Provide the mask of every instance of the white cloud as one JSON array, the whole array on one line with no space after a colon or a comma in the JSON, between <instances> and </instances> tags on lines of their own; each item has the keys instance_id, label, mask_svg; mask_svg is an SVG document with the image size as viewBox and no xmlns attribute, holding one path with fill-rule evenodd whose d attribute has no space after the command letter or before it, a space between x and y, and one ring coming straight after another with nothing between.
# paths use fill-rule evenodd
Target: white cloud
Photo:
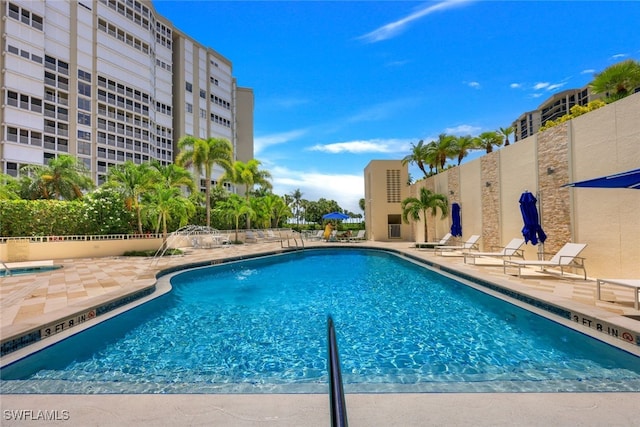
<instances>
[{"instance_id":1,"label":"white cloud","mask_svg":"<svg viewBox=\"0 0 640 427\"><path fill-rule=\"evenodd\" d=\"M479 89L480 89L481 86L479 82L473 81L469 82L468 81L467 85L472 88Z\"/></svg>"},{"instance_id":2,"label":"white cloud","mask_svg":"<svg viewBox=\"0 0 640 427\"><path fill-rule=\"evenodd\" d=\"M419 19L438 11L449 9L469 2L470 4L471 0L449 0L438 3L429 5L405 17L393 22L384 25L371 32L370 32L358 38L368 43L374 43L392 38L400 34L411 23Z\"/></svg>"},{"instance_id":3,"label":"white cloud","mask_svg":"<svg viewBox=\"0 0 640 427\"><path fill-rule=\"evenodd\" d=\"M364 173L359 175L345 174L330 174L313 172L297 171L282 167L275 167L271 172L273 176L273 192L280 195L289 194L298 189L301 191L304 199L316 201L321 198L329 200L335 200L343 208L356 213L361 213L359 206L359 200L364 197Z\"/></svg>"},{"instance_id":4,"label":"white cloud","mask_svg":"<svg viewBox=\"0 0 640 427\"><path fill-rule=\"evenodd\" d=\"M481 131L480 127L468 125L459 125L459 126L448 128L446 128L444 132L447 134L449 134L461 136L466 135L473 135Z\"/></svg>"},{"instance_id":5,"label":"white cloud","mask_svg":"<svg viewBox=\"0 0 640 427\"><path fill-rule=\"evenodd\" d=\"M522 86L522 84L518 83L511 83L510 86L510 88L515 89L521 88Z\"/></svg>"},{"instance_id":6,"label":"white cloud","mask_svg":"<svg viewBox=\"0 0 640 427\"><path fill-rule=\"evenodd\" d=\"M618 60L622 58L624 58L628 56L628 54L621 53L619 54L615 54L610 57L614 60Z\"/></svg>"},{"instance_id":7,"label":"white cloud","mask_svg":"<svg viewBox=\"0 0 640 427\"><path fill-rule=\"evenodd\" d=\"M307 134L308 130L304 129L300 129L296 130L293 130L286 132L279 133L262 136L254 138L254 153L257 154L269 146L287 143L298 138Z\"/></svg>"},{"instance_id":8,"label":"white cloud","mask_svg":"<svg viewBox=\"0 0 640 427\"><path fill-rule=\"evenodd\" d=\"M586 69L582 71L581 70L580 74L593 74L597 71L594 69Z\"/></svg>"},{"instance_id":9,"label":"white cloud","mask_svg":"<svg viewBox=\"0 0 640 427\"><path fill-rule=\"evenodd\" d=\"M551 83L545 82L540 82L538 83L537 83L533 86L534 90L538 90L547 88L550 84Z\"/></svg>"},{"instance_id":10,"label":"white cloud","mask_svg":"<svg viewBox=\"0 0 640 427\"><path fill-rule=\"evenodd\" d=\"M361 140L323 144L318 144L309 148L309 150L316 151L320 151L334 154L347 152L359 154L366 153L388 153L405 152L410 145L410 140L394 139L383 140L381 139L374 139L372 140Z\"/></svg>"},{"instance_id":11,"label":"white cloud","mask_svg":"<svg viewBox=\"0 0 640 427\"><path fill-rule=\"evenodd\" d=\"M566 83L559 83L555 84L551 84L545 89L548 91L554 90L562 87L565 86Z\"/></svg>"}]
</instances>

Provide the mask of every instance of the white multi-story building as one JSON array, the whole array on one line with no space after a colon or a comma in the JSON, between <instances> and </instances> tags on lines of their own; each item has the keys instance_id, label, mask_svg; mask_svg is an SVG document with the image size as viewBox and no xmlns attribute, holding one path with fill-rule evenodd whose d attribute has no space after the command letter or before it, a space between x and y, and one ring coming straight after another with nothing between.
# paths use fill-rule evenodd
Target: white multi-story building
<instances>
[{"instance_id":1,"label":"white multi-story building","mask_svg":"<svg viewBox=\"0 0 640 427\"><path fill-rule=\"evenodd\" d=\"M156 13L150 1L120 0L30 0L11 0L1 2L2 59L0 81L2 104L1 110L0 171L15 176L19 175L20 167L27 164L43 164L60 154L70 154L84 161L97 185L104 182L109 167L129 160L139 163L157 160L164 164L172 163L176 155L178 139L186 134L201 138L222 137L232 142L236 159L246 161L253 157L253 91L238 87L232 75L232 63L212 49L199 43L177 29L165 18ZM215 182L221 171L216 171L210 179Z\"/></svg>"}]
</instances>

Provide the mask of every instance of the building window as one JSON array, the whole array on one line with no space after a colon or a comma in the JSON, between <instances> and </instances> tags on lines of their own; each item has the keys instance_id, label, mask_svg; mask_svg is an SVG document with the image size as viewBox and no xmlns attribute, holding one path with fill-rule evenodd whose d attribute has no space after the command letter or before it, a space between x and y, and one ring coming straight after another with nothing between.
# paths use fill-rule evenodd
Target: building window
<instances>
[{"instance_id":1,"label":"building window","mask_svg":"<svg viewBox=\"0 0 640 427\"><path fill-rule=\"evenodd\" d=\"M206 91L201 89L200 92L200 96L202 99L206 99Z\"/></svg>"},{"instance_id":2,"label":"building window","mask_svg":"<svg viewBox=\"0 0 640 427\"><path fill-rule=\"evenodd\" d=\"M193 113L193 105L190 103L186 103L186 111L189 113Z\"/></svg>"},{"instance_id":3,"label":"building window","mask_svg":"<svg viewBox=\"0 0 640 427\"><path fill-rule=\"evenodd\" d=\"M91 115L83 112L78 112L78 124L90 126L91 124Z\"/></svg>"},{"instance_id":4,"label":"building window","mask_svg":"<svg viewBox=\"0 0 640 427\"><path fill-rule=\"evenodd\" d=\"M192 83L188 82L186 82L186 88L187 92L192 92Z\"/></svg>"}]
</instances>

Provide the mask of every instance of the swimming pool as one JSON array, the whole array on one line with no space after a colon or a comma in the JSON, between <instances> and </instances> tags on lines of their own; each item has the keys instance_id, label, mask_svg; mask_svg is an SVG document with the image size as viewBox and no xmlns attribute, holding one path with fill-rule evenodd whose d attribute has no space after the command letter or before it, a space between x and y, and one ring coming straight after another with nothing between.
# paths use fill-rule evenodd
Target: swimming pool
<instances>
[{"instance_id":1,"label":"swimming pool","mask_svg":"<svg viewBox=\"0 0 640 427\"><path fill-rule=\"evenodd\" d=\"M33 267L15 267L10 269L10 274L7 274L6 269L0 269L0 277L6 277L18 275L33 274L55 270L62 268L62 266L35 266Z\"/></svg>"},{"instance_id":2,"label":"swimming pool","mask_svg":"<svg viewBox=\"0 0 640 427\"><path fill-rule=\"evenodd\" d=\"M192 270L172 277L173 291L1 370L0 392L5 393L326 393L328 389L326 327L328 313L335 320L345 392L477 392L640 391L640 364L638 358L387 252L358 249L329 250L310 250Z\"/></svg>"}]
</instances>

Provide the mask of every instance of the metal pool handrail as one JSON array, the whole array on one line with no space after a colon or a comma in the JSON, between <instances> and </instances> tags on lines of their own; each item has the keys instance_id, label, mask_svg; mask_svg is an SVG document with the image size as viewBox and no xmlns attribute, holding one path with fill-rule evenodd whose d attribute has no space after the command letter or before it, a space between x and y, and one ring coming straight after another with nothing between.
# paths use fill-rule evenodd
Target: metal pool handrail
<instances>
[{"instance_id":1,"label":"metal pool handrail","mask_svg":"<svg viewBox=\"0 0 640 427\"><path fill-rule=\"evenodd\" d=\"M345 427L348 425L346 407L340 366L339 357L334 325L332 318L328 316L328 350L329 356L328 365L330 385L329 399L330 397L331 427Z\"/></svg>"},{"instance_id":2,"label":"metal pool handrail","mask_svg":"<svg viewBox=\"0 0 640 427\"><path fill-rule=\"evenodd\" d=\"M11 270L9 268L4 262L0 261L0 263L4 268L7 276L11 276L12 274Z\"/></svg>"}]
</instances>

